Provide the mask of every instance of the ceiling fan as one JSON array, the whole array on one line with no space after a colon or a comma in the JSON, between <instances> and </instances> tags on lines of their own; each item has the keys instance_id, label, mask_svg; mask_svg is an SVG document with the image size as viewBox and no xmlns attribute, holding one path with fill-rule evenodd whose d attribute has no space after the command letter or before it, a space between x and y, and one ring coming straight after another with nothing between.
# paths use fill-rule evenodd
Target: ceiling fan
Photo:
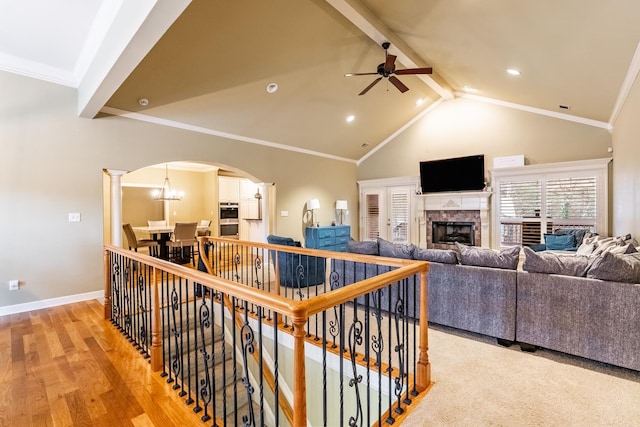
<instances>
[{"instance_id":1,"label":"ceiling fan","mask_svg":"<svg viewBox=\"0 0 640 427\"><path fill-rule=\"evenodd\" d=\"M389 80L402 94L410 89L400 81L395 75L420 74L431 74L433 69L429 67L423 68L417 68L396 70L395 65L396 55L389 55L387 51L390 45L390 42L383 42L382 45L385 51L385 62L378 65L376 72L366 73L346 73L345 76L379 75L382 76L376 79L368 86L364 90L359 93L359 95L363 95L366 93L384 77L389 79Z\"/></svg>"}]
</instances>

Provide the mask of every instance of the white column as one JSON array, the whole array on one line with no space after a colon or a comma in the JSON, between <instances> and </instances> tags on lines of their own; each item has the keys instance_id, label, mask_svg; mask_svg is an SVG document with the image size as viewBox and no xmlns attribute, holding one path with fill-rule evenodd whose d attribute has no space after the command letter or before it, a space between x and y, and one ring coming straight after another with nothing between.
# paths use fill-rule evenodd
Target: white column
<instances>
[{"instance_id":1,"label":"white column","mask_svg":"<svg viewBox=\"0 0 640 427\"><path fill-rule=\"evenodd\" d=\"M106 169L105 171L110 175L110 194L111 216L111 241L113 245L122 247L122 199L121 176L129 172L128 171L122 170Z\"/></svg>"}]
</instances>

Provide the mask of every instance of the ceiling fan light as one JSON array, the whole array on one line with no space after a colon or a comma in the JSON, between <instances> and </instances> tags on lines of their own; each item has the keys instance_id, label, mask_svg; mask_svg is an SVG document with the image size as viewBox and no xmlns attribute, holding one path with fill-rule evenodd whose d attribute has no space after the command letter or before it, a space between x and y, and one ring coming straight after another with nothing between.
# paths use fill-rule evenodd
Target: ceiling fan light
<instances>
[{"instance_id":1,"label":"ceiling fan light","mask_svg":"<svg viewBox=\"0 0 640 427\"><path fill-rule=\"evenodd\" d=\"M515 69L510 68L506 70L507 73L514 76L518 76L521 75L521 72Z\"/></svg>"},{"instance_id":2,"label":"ceiling fan light","mask_svg":"<svg viewBox=\"0 0 640 427\"><path fill-rule=\"evenodd\" d=\"M350 115L346 117L346 121L348 122L351 122L355 120L355 116L354 115Z\"/></svg>"}]
</instances>

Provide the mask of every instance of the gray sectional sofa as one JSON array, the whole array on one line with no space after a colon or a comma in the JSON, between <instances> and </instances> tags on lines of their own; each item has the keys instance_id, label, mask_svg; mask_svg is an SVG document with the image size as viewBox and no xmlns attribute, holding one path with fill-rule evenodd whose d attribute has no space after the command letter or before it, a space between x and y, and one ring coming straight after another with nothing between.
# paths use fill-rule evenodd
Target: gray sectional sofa
<instances>
[{"instance_id":1,"label":"gray sectional sofa","mask_svg":"<svg viewBox=\"0 0 640 427\"><path fill-rule=\"evenodd\" d=\"M458 245L456 250L419 249L412 245L396 245L378 238L377 242L350 242L349 250L356 253L426 260L431 262L428 277L428 298L429 322L469 331L497 338L499 343L504 345L519 342L523 350L531 351L541 347L640 371L640 253L618 253L608 252L593 256L535 252L528 248L522 248L524 257L520 258L521 248L517 247L498 252L491 250ZM337 263L334 267L341 271L340 287L377 273L372 265L344 264ZM387 290L382 297L382 307L392 311L398 296ZM419 287L409 286L404 298L408 301L419 301ZM525 260L518 269L519 258Z\"/></svg>"},{"instance_id":2,"label":"gray sectional sofa","mask_svg":"<svg viewBox=\"0 0 640 427\"><path fill-rule=\"evenodd\" d=\"M500 253L484 249L463 247L462 251L429 249L419 249L412 245L398 245L380 239L376 241L362 242L349 241L348 250L354 253L430 261L428 276L428 298L429 322L469 331L494 337L502 344L509 344L515 340L516 292L516 269L518 262L519 248L509 249ZM337 260L333 268L339 278L339 286L344 286L389 270L372 264L345 262ZM391 295L392 289L384 289L381 296L381 306L383 310L393 311L399 296L395 294ZM408 305L420 300L419 288L416 277L415 282L408 286L406 299ZM416 318L419 311L409 306L405 309ZM361 297L359 303L365 303Z\"/></svg>"}]
</instances>

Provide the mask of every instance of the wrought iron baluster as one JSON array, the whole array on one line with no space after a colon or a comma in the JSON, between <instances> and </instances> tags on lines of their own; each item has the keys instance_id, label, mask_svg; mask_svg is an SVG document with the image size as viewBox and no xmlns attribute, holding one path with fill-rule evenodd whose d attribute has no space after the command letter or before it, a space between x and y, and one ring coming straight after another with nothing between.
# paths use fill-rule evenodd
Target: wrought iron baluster
<instances>
[{"instance_id":1,"label":"wrought iron baluster","mask_svg":"<svg viewBox=\"0 0 640 427\"><path fill-rule=\"evenodd\" d=\"M255 426L255 417L252 403L252 397L255 390L250 381L249 374L249 355L254 353L255 349L254 344L254 333L248 322L248 302L244 301L245 320L240 331L244 373L244 375L241 379L243 385L244 385L247 395L249 414L242 417L242 419L244 426ZM238 409L236 403L236 410Z\"/></svg>"},{"instance_id":2,"label":"wrought iron baluster","mask_svg":"<svg viewBox=\"0 0 640 427\"><path fill-rule=\"evenodd\" d=\"M204 408L204 413L201 418L204 423L210 419L209 412L209 406L212 402L213 394L210 371L210 362L213 363L213 357L208 351L206 343L206 331L213 328L213 324L212 313L209 307L205 296L206 292L202 292L201 301L199 308L199 329L201 340L200 355L202 356L203 370L203 377L199 381L199 396L202 400L202 405ZM194 407L194 412L197 412Z\"/></svg>"},{"instance_id":3,"label":"wrought iron baluster","mask_svg":"<svg viewBox=\"0 0 640 427\"><path fill-rule=\"evenodd\" d=\"M398 374L394 380L395 385L394 389L394 393L397 399L397 406L395 410L396 414L401 414L405 411L401 406L401 396L403 387L403 383L405 374L404 367L405 360L404 359L404 338L402 332L403 325L401 324L405 308L403 299L401 295L401 288L400 283L397 283L398 291L398 298L395 305L395 311L394 315L396 338L396 346L393 348L397 355L398 361Z\"/></svg>"},{"instance_id":4,"label":"wrought iron baluster","mask_svg":"<svg viewBox=\"0 0 640 427\"><path fill-rule=\"evenodd\" d=\"M353 377L349 382L349 387L354 387L356 406L355 414L349 417L349 427L362 426L362 405L359 388L358 384L362 382L362 376L358 374L357 369L356 356L357 358L357 347L362 344L362 322L357 317L357 311L354 320L349 331L349 348L351 364L352 365ZM354 305L354 311L356 310Z\"/></svg>"}]
</instances>

